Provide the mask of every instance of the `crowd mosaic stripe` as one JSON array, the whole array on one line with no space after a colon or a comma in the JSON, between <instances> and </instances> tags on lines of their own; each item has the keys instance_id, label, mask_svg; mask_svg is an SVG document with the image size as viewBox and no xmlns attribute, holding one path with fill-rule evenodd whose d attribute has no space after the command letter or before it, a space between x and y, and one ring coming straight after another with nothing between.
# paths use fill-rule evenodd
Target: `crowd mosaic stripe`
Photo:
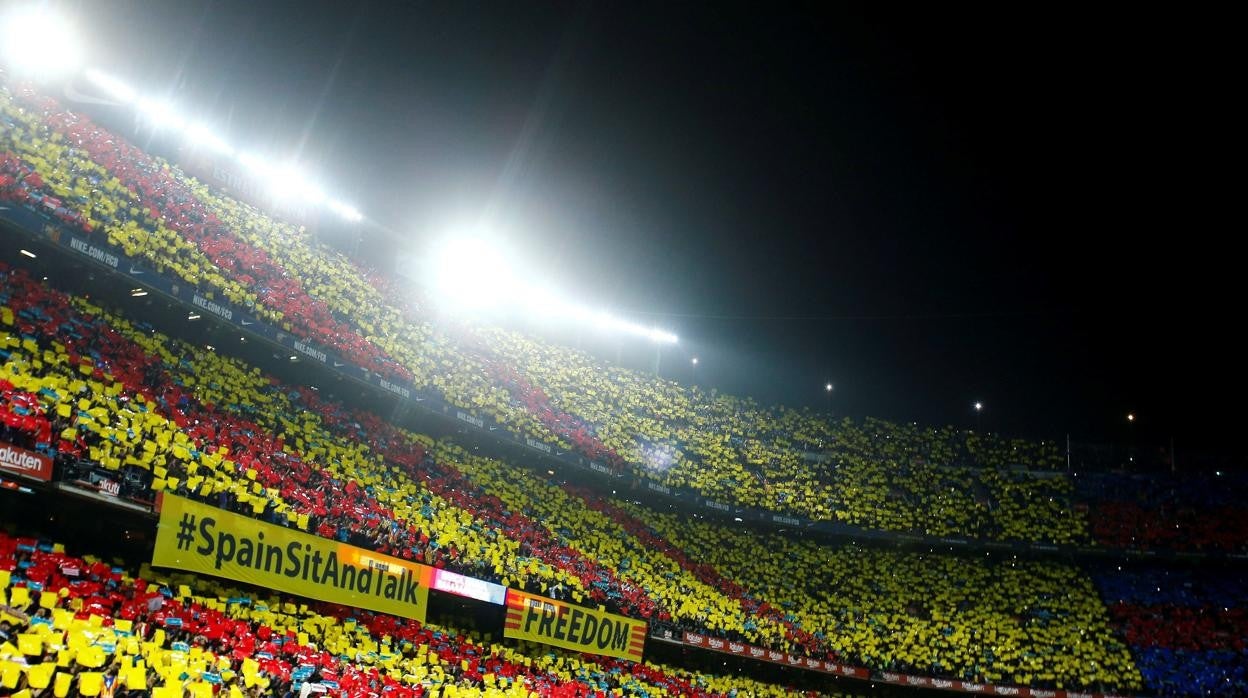
<instances>
[{"instance_id":1,"label":"crowd mosaic stripe","mask_svg":"<svg viewBox=\"0 0 1248 698\"><path fill-rule=\"evenodd\" d=\"M270 341L311 362L333 372L399 398L418 409L452 419L482 435L520 447L538 457L549 458L564 466L595 473L625 486L678 500L719 515L735 517L750 521L860 539L894 542L952 549L983 549L1010 552L1056 553L1100 557L1125 555L1143 559L1248 559L1248 553L1162 552L1154 550L1122 550L1090 545L1058 545L1039 543L1010 543L953 536L928 536L862 528L835 521L815 521L793 515L734 505L710 499L691 489L669 487L646 479L617 474L606 465L573 453L561 453L548 444L512 432L488 416L479 416L446 402L440 395L416 388L412 383L378 375L325 348L280 329L259 318L254 312L231 304L162 275L104 242L88 239L32 208L0 206L0 219L27 236L33 236L123 276L128 284L145 287L174 299L250 335Z\"/></svg>"},{"instance_id":2,"label":"crowd mosaic stripe","mask_svg":"<svg viewBox=\"0 0 1248 698\"><path fill-rule=\"evenodd\" d=\"M409 382L380 376L313 342L271 325L254 313L162 275L140 261L101 241L91 240L32 208L0 206L0 219L24 235L34 237L117 273L135 286L143 286L214 317L243 332L271 342L330 371L397 397L420 410L456 420L481 434L567 466L593 472L619 483L690 503L709 512L756 522L801 529L840 536L954 549L982 548L1005 552L1063 553L1102 557L1126 556L1147 559L1188 559L1225 558L1248 559L1248 553L1208 553L1144 551L1093 546L1061 546L1045 543L1009 543L953 536L926 536L858 527L836 521L819 521L716 501L690 489L665 487L648 479L625 476L600 463L572 453L553 453L548 444L519 436L488 417L476 416L443 400L435 393L420 390Z\"/></svg>"}]
</instances>

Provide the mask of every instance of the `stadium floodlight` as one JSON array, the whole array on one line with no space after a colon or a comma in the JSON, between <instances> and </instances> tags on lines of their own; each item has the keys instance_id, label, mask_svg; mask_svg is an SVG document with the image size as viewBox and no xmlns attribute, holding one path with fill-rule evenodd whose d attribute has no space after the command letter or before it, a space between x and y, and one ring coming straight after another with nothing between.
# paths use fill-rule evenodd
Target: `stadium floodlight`
<instances>
[{"instance_id":1,"label":"stadium floodlight","mask_svg":"<svg viewBox=\"0 0 1248 698\"><path fill-rule=\"evenodd\" d=\"M499 250L483 240L476 238L455 238L444 244L435 256L434 282L448 304L463 309L477 310L496 306L508 299L515 288L515 284L507 264Z\"/></svg>"},{"instance_id":2,"label":"stadium floodlight","mask_svg":"<svg viewBox=\"0 0 1248 698\"><path fill-rule=\"evenodd\" d=\"M976 401L973 406L976 411L977 412L981 412L983 408L983 406L982 402L981 402Z\"/></svg>"},{"instance_id":3,"label":"stadium floodlight","mask_svg":"<svg viewBox=\"0 0 1248 698\"><path fill-rule=\"evenodd\" d=\"M645 334L652 342L663 344L674 344L678 343L678 338L675 334L656 328L652 328Z\"/></svg>"},{"instance_id":4,"label":"stadium floodlight","mask_svg":"<svg viewBox=\"0 0 1248 698\"><path fill-rule=\"evenodd\" d=\"M135 90L120 80L95 68L88 68L84 74L88 81L104 92L111 98L120 103L127 104L134 102L138 96Z\"/></svg>"},{"instance_id":5,"label":"stadium floodlight","mask_svg":"<svg viewBox=\"0 0 1248 698\"><path fill-rule=\"evenodd\" d=\"M334 200L330 200L327 205L333 212L350 222L358 222L363 220L363 216L355 207L340 201Z\"/></svg>"},{"instance_id":6,"label":"stadium floodlight","mask_svg":"<svg viewBox=\"0 0 1248 698\"><path fill-rule=\"evenodd\" d=\"M831 393L834 389L833 383L829 382L825 384L825 392Z\"/></svg>"},{"instance_id":7,"label":"stadium floodlight","mask_svg":"<svg viewBox=\"0 0 1248 698\"><path fill-rule=\"evenodd\" d=\"M599 330L623 333L646 338L655 343L662 344L678 344L679 338L674 334L657 327L649 327L617 318L604 311L591 311L584 308L572 307L567 314L595 327Z\"/></svg>"},{"instance_id":8,"label":"stadium floodlight","mask_svg":"<svg viewBox=\"0 0 1248 698\"><path fill-rule=\"evenodd\" d=\"M515 289L515 297L520 307L527 315L542 320L554 320L560 318L585 320L578 317L578 313L581 309L571 305L559 297L552 289L539 284L535 284Z\"/></svg>"},{"instance_id":9,"label":"stadium floodlight","mask_svg":"<svg viewBox=\"0 0 1248 698\"><path fill-rule=\"evenodd\" d=\"M531 267L523 267L524 273L513 271L516 266L507 262L502 251L478 237L462 237L449 240L432 253L432 269L427 276L437 297L447 307L459 311L505 310L543 321L559 321L573 323L599 331L634 335L658 344L678 344L679 338L669 331L624 320L609 313L566 300L539 281L529 280Z\"/></svg>"},{"instance_id":10,"label":"stadium floodlight","mask_svg":"<svg viewBox=\"0 0 1248 698\"><path fill-rule=\"evenodd\" d=\"M604 311L591 311L587 309L578 308L571 311L572 316L592 325L600 331L609 331L635 335L646 338L653 342L660 344L676 344L679 340L675 334L658 328L645 326L615 317Z\"/></svg>"},{"instance_id":11,"label":"stadium floodlight","mask_svg":"<svg viewBox=\"0 0 1248 698\"><path fill-rule=\"evenodd\" d=\"M328 198L320 187L307 183L300 189L299 194L304 200L317 205L324 203Z\"/></svg>"},{"instance_id":12,"label":"stadium floodlight","mask_svg":"<svg viewBox=\"0 0 1248 698\"><path fill-rule=\"evenodd\" d=\"M285 200L297 198L315 203L321 203L325 201L326 197L322 190L308 180L292 166L286 166L271 174L269 185L271 194L276 198Z\"/></svg>"},{"instance_id":13,"label":"stadium floodlight","mask_svg":"<svg viewBox=\"0 0 1248 698\"><path fill-rule=\"evenodd\" d=\"M137 105L140 115L151 124L154 128L181 131L187 127L186 121L176 113L172 106L166 102L149 98L140 98Z\"/></svg>"},{"instance_id":14,"label":"stadium floodlight","mask_svg":"<svg viewBox=\"0 0 1248 698\"><path fill-rule=\"evenodd\" d=\"M11 8L0 19L0 49L5 63L18 73L39 80L54 80L68 76L80 68L82 60L82 42L72 22L57 12L40 4L28 3Z\"/></svg>"},{"instance_id":15,"label":"stadium floodlight","mask_svg":"<svg viewBox=\"0 0 1248 698\"><path fill-rule=\"evenodd\" d=\"M204 124L197 122L188 125L184 132L185 139L196 147L202 147L227 156L232 156L234 152L233 148L221 138L215 134Z\"/></svg>"},{"instance_id":16,"label":"stadium floodlight","mask_svg":"<svg viewBox=\"0 0 1248 698\"><path fill-rule=\"evenodd\" d=\"M263 177L271 176L275 173L275 169L265 160L255 154L248 152L243 152L238 154L237 158L238 162L255 175Z\"/></svg>"}]
</instances>

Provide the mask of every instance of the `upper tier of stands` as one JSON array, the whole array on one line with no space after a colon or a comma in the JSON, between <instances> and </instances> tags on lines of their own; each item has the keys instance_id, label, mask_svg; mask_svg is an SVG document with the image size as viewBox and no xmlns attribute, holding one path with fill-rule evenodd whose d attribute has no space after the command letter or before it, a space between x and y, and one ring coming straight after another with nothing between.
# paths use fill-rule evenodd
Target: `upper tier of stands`
<instances>
[{"instance_id":1,"label":"upper tier of stands","mask_svg":"<svg viewBox=\"0 0 1248 698\"><path fill-rule=\"evenodd\" d=\"M1017 464L1049 470L1062 463L1056 445L879 421L831 421L810 411L761 406L747 399L711 394L645 374L604 365L585 354L502 329L436 322L389 279L362 270L343 256L314 244L307 233L215 192L25 85L8 85L0 93L0 197L39 210L214 297L239 305L318 346L325 346L374 371L438 393L454 405L491 418L512 431L676 487L691 487L711 498L769 510L887 530L1044 542L1086 542L1087 520L1072 506L1070 483L1062 478L1039 478L1002 467Z\"/></svg>"},{"instance_id":2,"label":"upper tier of stands","mask_svg":"<svg viewBox=\"0 0 1248 698\"><path fill-rule=\"evenodd\" d=\"M1207 526L1202 496L1169 486L1156 488L1156 497L1124 499L1103 483L1079 486L1060 470L1062 459L1056 444L877 420L832 420L808 410L761 406L751 400L716 394L599 362L586 354L497 327L470 326L433 317L392 279L361 269L348 258L315 243L306 232L216 192L26 85L0 82L0 200L36 210L217 299L233 303L315 345L327 347L377 373L409 382L510 431L674 487L687 487L718 501L873 529L1010 541L1235 551L1248 548L1248 518L1241 506L1223 506L1216 526Z\"/></svg>"}]
</instances>

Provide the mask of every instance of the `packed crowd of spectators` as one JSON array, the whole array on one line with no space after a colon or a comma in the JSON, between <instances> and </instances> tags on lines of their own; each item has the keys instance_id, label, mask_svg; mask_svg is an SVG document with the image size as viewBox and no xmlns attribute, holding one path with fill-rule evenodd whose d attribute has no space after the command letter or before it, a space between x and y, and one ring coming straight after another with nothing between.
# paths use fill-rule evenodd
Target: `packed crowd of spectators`
<instances>
[{"instance_id":1,"label":"packed crowd of spectators","mask_svg":"<svg viewBox=\"0 0 1248 698\"><path fill-rule=\"evenodd\" d=\"M1128 691L1139 687L1139 675L1124 644L1111 631L1106 610L1086 574L1071 564L988 557L892 551L849 545L836 547L792 536L770 535L656 511L624 500L598 500L597 507L619 520L650 530L653 536L705 565L714 574L749 586L751 597L798 626L815 630L819 642L844 661L886 671L902 671L979 682L1003 683L1061 689L1097 687Z\"/></svg>"},{"instance_id":2,"label":"packed crowd of spectators","mask_svg":"<svg viewBox=\"0 0 1248 698\"><path fill-rule=\"evenodd\" d=\"M472 326L427 312L419 295L314 242L308 232L215 191L25 85L0 83L0 199L35 209L216 298L228 300L293 333L388 377L406 380L508 430L675 487L689 487L713 499L812 518L887 530L1015 541L1228 550L1244 545L1248 516L1242 508L1227 507L1218 519L1238 523L1213 529L1200 523L1201 500L1183 499L1189 506L1151 506L1110 498L1107 503L1074 496L1056 444L1004 438L977 432L874 420L835 420L808 410L769 407L609 365L577 351L497 327Z\"/></svg>"},{"instance_id":3,"label":"packed crowd of spectators","mask_svg":"<svg viewBox=\"0 0 1248 698\"><path fill-rule=\"evenodd\" d=\"M1248 552L1248 511L1243 504L1248 498L1248 483L1237 473L1184 473L1180 475L1101 473L1082 475L1077 481L1079 499L1092 503L1089 509L1090 526L1096 540L1106 546L1152 550L1186 550L1210 552Z\"/></svg>"},{"instance_id":4,"label":"packed crowd of spectators","mask_svg":"<svg viewBox=\"0 0 1248 698\"><path fill-rule=\"evenodd\" d=\"M1201 569L1150 566L1138 569L1115 566L1098 570L1093 575L1117 631L1129 644L1146 686L1160 696L1238 696L1248 694L1248 582L1242 570L1233 568Z\"/></svg>"},{"instance_id":5,"label":"packed crowd of spectators","mask_svg":"<svg viewBox=\"0 0 1248 698\"><path fill-rule=\"evenodd\" d=\"M0 390L0 411L29 417L36 441L62 465L85 460L109 470L135 472L154 491L170 491L277 523L512 586L767 647L871 666L1038 685L1131 687L1134 675L1110 640L1101 635L1094 595L1090 606L1074 570L1057 565L1031 567L1026 574L940 555L921 561L853 550L817 555L818 547L781 539L753 539L702 524L683 532L669 516L613 505L447 443L412 434L377 417L325 399L315 389L288 386L235 359L178 340L55 290L19 271L0 269ZM936 599L945 624L919 624L889 605L905 598L904 587L916 598ZM1079 641L1098 668L1056 660L1071 648L1068 629L1077 623L1093 636ZM981 583L988 591L979 604L972 597ZM962 651L921 651L920 644ZM852 580L868 585L851 596ZM905 578L903 586L877 586ZM1001 650L1007 640L1018 654Z\"/></svg>"},{"instance_id":6,"label":"packed crowd of spectators","mask_svg":"<svg viewBox=\"0 0 1248 698\"><path fill-rule=\"evenodd\" d=\"M739 600L700 583L671 561L629 541L604 536L583 504L567 498L556 515L532 478L454 446L402 431L372 415L353 412L319 397L315 390L286 387L238 362L174 340L46 288L22 273L5 271L0 303L12 309L14 333L0 334L5 353L0 372L8 405L19 399L35 406L37 420L47 420L58 462L88 460L113 471L138 471L155 491L170 491L275 522L538 592L557 593L576 602L599 603L637 617L682 620L715 608L711 628L747 633L757 643L789 647L784 628L767 626L752 632Z\"/></svg>"},{"instance_id":7,"label":"packed crowd of spectators","mask_svg":"<svg viewBox=\"0 0 1248 698\"><path fill-rule=\"evenodd\" d=\"M137 574L94 557L67 554L63 546L0 533L0 693L24 698L82 696L295 696L307 684L344 696L513 696L600 697L608 695L641 696L784 696L798 693L741 676L719 676L648 663L634 663L571 653L529 643L506 647L481 634L427 626L412 620L239 588L190 575L156 573L145 567Z\"/></svg>"},{"instance_id":8,"label":"packed crowd of spectators","mask_svg":"<svg viewBox=\"0 0 1248 698\"><path fill-rule=\"evenodd\" d=\"M39 210L214 296L247 308L282 328L386 376L407 380L511 431L675 487L690 487L713 499L808 517L888 530L1050 543L1087 543L1091 538L1110 545L1204 547L1221 550L1242 544L1244 536L1204 530L1177 511L1180 536L1161 510L1118 501L1089 509L1098 522L1093 532L1065 476L1035 472L1059 470L1063 460L1055 443L1001 438L990 434L872 420L834 420L809 411L764 406L604 364L583 353L496 327L473 327L426 312L418 295L314 242L307 231L224 196L23 84L0 86L0 198ZM1248 526L1243 509L1223 512Z\"/></svg>"},{"instance_id":9,"label":"packed crowd of spectators","mask_svg":"<svg viewBox=\"0 0 1248 698\"><path fill-rule=\"evenodd\" d=\"M392 280L363 270L346 258L315 244L306 231L221 195L23 84L0 87L0 197L40 210L213 296L228 300L317 345L327 347L383 375L407 380L512 431L673 486L689 486L712 498L821 519L896 530L1058 542L1084 538L1086 525L1073 509L1063 484L1003 468L1019 464L1049 470L1060 462L1055 445L879 421L839 422L813 412L760 406L751 401L707 393L642 373L605 365L584 354L495 327L471 327L426 313L413 293L400 292ZM939 492L931 507L914 507L913 498ZM962 468L949 477L932 468ZM966 465L995 471L982 477Z\"/></svg>"},{"instance_id":10,"label":"packed crowd of spectators","mask_svg":"<svg viewBox=\"0 0 1248 698\"><path fill-rule=\"evenodd\" d=\"M508 584L757 644L859 662L874 668L1059 687L1134 687L1139 679L1076 570L1056 564L981 562L846 548L825 556L800 541L751 538L714 525L679 526L664 515L559 487L323 399L312 389L280 385L252 368L166 337L6 270L0 297L0 439L54 456L59 468L100 467L145 492L172 491L271 521ZM505 428L674 487L689 487L713 499L878 529L1011 540L1161 549L1243 551L1248 535L1242 482L1103 476L1068 479L1055 445L881 420L844 420L689 388L497 327L468 326L431 315L390 280L314 244L306 232L215 192L26 86L0 86L0 199L36 210L198 288L387 376L409 381ZM1135 649L1145 683L1162 693L1243 692L1243 634L1238 597L1217 613L1209 603L1114 601L1106 594L1115 626ZM1118 596L1133 600L1153 582L1134 584Z\"/></svg>"}]
</instances>

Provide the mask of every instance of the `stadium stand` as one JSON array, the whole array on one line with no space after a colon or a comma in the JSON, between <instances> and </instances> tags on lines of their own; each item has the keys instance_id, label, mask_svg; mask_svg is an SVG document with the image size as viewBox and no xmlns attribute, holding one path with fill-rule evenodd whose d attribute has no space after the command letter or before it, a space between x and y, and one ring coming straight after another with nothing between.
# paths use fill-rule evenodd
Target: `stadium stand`
<instances>
[{"instance_id":1,"label":"stadium stand","mask_svg":"<svg viewBox=\"0 0 1248 698\"><path fill-rule=\"evenodd\" d=\"M583 353L533 341L509 330L436 324L390 282L313 243L306 233L211 191L168 164L147 155L25 85L0 93L6 129L1 168L7 175L0 197L43 210L178 278L257 313L293 333L352 357L365 367L434 390L459 407L488 416L506 429L676 487L690 487L706 496L748 506L886 530L1057 543L1086 542L1088 525L1070 501L1070 485L1061 477L1036 477L1026 471L1000 469L1010 463L1051 470L1060 460L1055 445L870 420L833 422L811 412L762 407L748 400L704 394L652 376L598 364ZM822 454L817 466L802 457L809 450ZM915 499L934 497L929 506L914 507Z\"/></svg>"},{"instance_id":2,"label":"stadium stand","mask_svg":"<svg viewBox=\"0 0 1248 698\"><path fill-rule=\"evenodd\" d=\"M955 555L836 544L680 516L621 496L610 498L412 431L202 346L193 345L0 263L0 440L51 457L62 480L89 480L102 472L128 500L150 503L164 491L265 521L508 586L648 620L654 625L890 672L1029 687L1184 695L1237 695L1245 692L1243 581L1234 571L1216 583L1179 569L1086 572L1067 558L1023 560L1001 553ZM878 420L844 420L687 387L508 330L438 320L393 281L317 244L306 232L214 191L25 85L0 82L0 202L26 207L289 332L522 435L670 488L684 488L718 501L869 530L1059 545L1232 553L1246 550L1248 526L1240 480L1067 474L1055 444ZM311 661L322 680L403 695L480 691L500 695L784 694L780 688L678 669L515 649L377 614L299 603L227 604L229 598L260 596L187 577L127 573L31 540L0 537L0 569L7 569L3 689L93 695L160 681L192 694L256 694L291 684L294 667ZM49 652L48 632L105 634L118 625L103 659L92 644L86 663ZM394 664L329 648L380 651L387 636ZM143 610L156 595L167 612ZM70 580L64 566L91 572Z\"/></svg>"},{"instance_id":3,"label":"stadium stand","mask_svg":"<svg viewBox=\"0 0 1248 698\"><path fill-rule=\"evenodd\" d=\"M4 318L19 334L5 334L2 377L8 411L30 419L25 443L55 454L60 468L83 467L82 460L125 474L123 479L392 554L577 602L601 603L624 613L715 635L890 670L905 670L983 681L1010 681L1058 687L1135 685L1129 658L1107 635L1094 594L1089 600L1073 567L1031 564L1022 572L946 555L923 558L848 550L822 562L818 546L798 547L782 538L757 539L700 524L681 531L671 516L606 504L584 492L569 492L516 468L403 431L377 418L322 400L314 390L288 387L233 359L177 341L47 287L19 271L4 271ZM930 654L938 637L954 644L986 628L999 629L1028 660L1003 652ZM849 580L894 579L901 568L913 593L941 607L907 615L902 595L884 587L863 589L855 596L828 597L828 589L847 587ZM1093 636L1080 638L1097 669L1066 658L1074 627ZM969 605L968 591L999 575L1005 579L983 607ZM809 585L777 590L766 585L779 580L809 580ZM945 625L919 620L923 613L947 613Z\"/></svg>"},{"instance_id":4,"label":"stadium stand","mask_svg":"<svg viewBox=\"0 0 1248 698\"><path fill-rule=\"evenodd\" d=\"M134 328L114 317L108 327L72 312L68 298L47 292L21 273L7 275L8 302L23 299L14 317L41 320L22 329L36 333L42 327L50 350L34 339L7 336L8 356L2 374L11 395L28 400L55 400L53 407L38 406L33 419L75 446L56 451L59 462L71 468L74 451L133 482L148 480L153 490L174 492L261 517L439 566L452 564L465 573L485 574L536 591L564 590L572 599L602 602L642 618L656 613L656 598L669 608L662 617L680 616L690 606L679 584L657 586L661 573L644 567L618 572L618 554L571 500L560 526L534 521L549 512L534 507L543 500L536 481L451 445L400 433L374 417L343 413L329 415L341 424L376 426L377 432L356 431L349 440L328 431L310 408L334 409L307 393L292 405L287 389L207 350L175 345L157 333ZM102 365L134 367L127 384L80 380L84 363L54 342L71 326ZM709 588L696 601L722 609L722 623L740 631L746 621L737 603ZM163 361L186 372L166 383L144 384L144 378L166 379L151 364L163 348ZM233 406L272 423L262 425L218 409L205 409L204 403ZM392 460L370 454L365 443L390 452ZM670 561L658 560L666 575L680 573ZM166 406L173 408L172 419L153 414ZM150 355L126 339L143 340ZM403 484L405 473L422 485ZM203 386L195 375L214 377ZM283 415L303 415L298 424ZM142 386L131 397L130 385Z\"/></svg>"},{"instance_id":5,"label":"stadium stand","mask_svg":"<svg viewBox=\"0 0 1248 698\"><path fill-rule=\"evenodd\" d=\"M1248 692L1248 615L1245 611L1247 586L1241 570L1148 567L1125 570L1120 566L1096 571L1092 575L1108 608L1115 627L1129 644L1145 683L1150 690L1161 696L1213 695L1243 695Z\"/></svg>"},{"instance_id":6,"label":"stadium stand","mask_svg":"<svg viewBox=\"0 0 1248 698\"><path fill-rule=\"evenodd\" d=\"M1155 550L1185 549L1194 551L1241 552L1248 550L1248 514L1243 505L1248 489L1241 476L1230 474L1136 475L1097 473L1078 478L1079 499L1090 503L1089 512L1091 530L1097 541L1109 547Z\"/></svg>"},{"instance_id":7,"label":"stadium stand","mask_svg":"<svg viewBox=\"0 0 1248 698\"><path fill-rule=\"evenodd\" d=\"M1104 685L1133 690L1140 682L1127 649L1110 631L1107 615L1092 586L1078 568L1068 564L889 551L850 546L836 548L778 535L766 536L657 512L626 502L599 502L598 507L636 526L647 526L655 537L732 581L748 580L752 597L782 612L794 625L817 630L820 642L845 661L884 670L903 671L962 679L1053 688Z\"/></svg>"}]
</instances>

